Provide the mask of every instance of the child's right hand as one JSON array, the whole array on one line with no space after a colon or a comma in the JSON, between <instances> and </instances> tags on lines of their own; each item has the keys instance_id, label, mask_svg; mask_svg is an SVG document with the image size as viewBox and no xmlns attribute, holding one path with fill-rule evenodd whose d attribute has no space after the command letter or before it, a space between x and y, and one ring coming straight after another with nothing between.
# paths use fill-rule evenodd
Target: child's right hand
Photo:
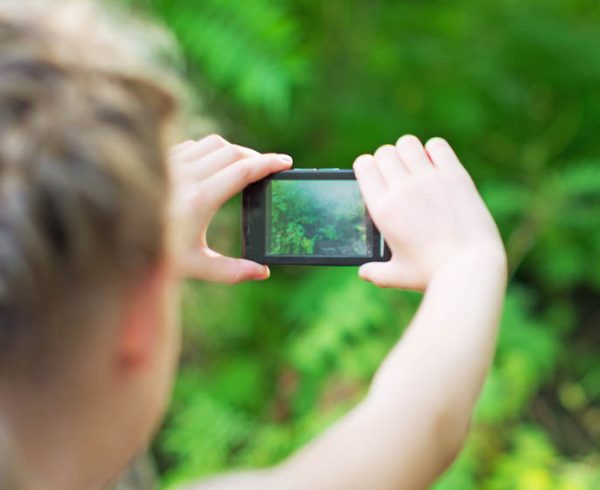
<instances>
[{"instance_id":1,"label":"child's right hand","mask_svg":"<svg viewBox=\"0 0 600 490\"><path fill-rule=\"evenodd\" d=\"M396 146L388 145L379 148L374 155L361 155L353 165L359 185L372 219L385 238L392 252L392 258L390 262L365 264L360 270L361 277L383 287L393 287L422 290L426 287L436 272L455 259L467 259L471 256L479 257L483 253L504 259L504 251L500 235L490 214L478 193L473 182L448 143L440 138L431 139L424 148L418 138L408 135L399 139Z\"/></svg>"}]
</instances>

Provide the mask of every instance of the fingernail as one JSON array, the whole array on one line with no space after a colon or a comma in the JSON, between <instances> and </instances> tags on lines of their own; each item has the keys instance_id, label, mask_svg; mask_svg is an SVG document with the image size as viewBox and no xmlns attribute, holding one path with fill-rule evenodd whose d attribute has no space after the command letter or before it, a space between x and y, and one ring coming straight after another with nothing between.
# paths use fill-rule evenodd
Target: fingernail
<instances>
[{"instance_id":1,"label":"fingernail","mask_svg":"<svg viewBox=\"0 0 600 490\"><path fill-rule=\"evenodd\" d=\"M293 162L293 160L291 156L287 155L279 155L278 157L281 162L288 164L292 164Z\"/></svg>"},{"instance_id":2,"label":"fingernail","mask_svg":"<svg viewBox=\"0 0 600 490\"><path fill-rule=\"evenodd\" d=\"M255 280L260 281L267 279L270 277L270 270L267 266L263 266L262 270L260 272L255 278Z\"/></svg>"}]
</instances>

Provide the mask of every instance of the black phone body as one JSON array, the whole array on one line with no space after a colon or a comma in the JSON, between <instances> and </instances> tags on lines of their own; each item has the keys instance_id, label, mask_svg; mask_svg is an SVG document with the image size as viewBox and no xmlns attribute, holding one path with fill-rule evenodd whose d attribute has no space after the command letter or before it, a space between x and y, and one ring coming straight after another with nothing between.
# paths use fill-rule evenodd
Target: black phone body
<instances>
[{"instance_id":1,"label":"black phone body","mask_svg":"<svg viewBox=\"0 0 600 490\"><path fill-rule=\"evenodd\" d=\"M336 169L296 169L277 173L247 187L242 196L242 235L243 257L263 264L278 265L360 265L368 262L389 260L391 254L383 238L369 217L353 171Z\"/></svg>"}]
</instances>

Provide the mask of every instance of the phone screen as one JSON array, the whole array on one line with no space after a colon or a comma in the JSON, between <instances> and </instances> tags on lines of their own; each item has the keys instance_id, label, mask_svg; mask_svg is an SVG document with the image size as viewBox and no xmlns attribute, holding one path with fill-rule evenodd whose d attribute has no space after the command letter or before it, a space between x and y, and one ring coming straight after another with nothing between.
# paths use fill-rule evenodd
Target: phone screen
<instances>
[{"instance_id":1,"label":"phone screen","mask_svg":"<svg viewBox=\"0 0 600 490\"><path fill-rule=\"evenodd\" d=\"M266 222L266 254L273 256L353 257L369 257L372 252L373 230L357 182L353 180L272 180L268 185L267 191Z\"/></svg>"}]
</instances>

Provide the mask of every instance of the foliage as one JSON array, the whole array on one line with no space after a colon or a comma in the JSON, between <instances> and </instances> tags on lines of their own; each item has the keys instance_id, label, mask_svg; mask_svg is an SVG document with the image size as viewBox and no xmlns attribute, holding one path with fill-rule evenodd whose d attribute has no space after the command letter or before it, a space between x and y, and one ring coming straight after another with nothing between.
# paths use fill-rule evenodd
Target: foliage
<instances>
[{"instance_id":1,"label":"foliage","mask_svg":"<svg viewBox=\"0 0 600 490\"><path fill-rule=\"evenodd\" d=\"M267 253L274 255L356 256L364 256L369 254L367 235L367 223L365 209L356 181L349 180L332 182L324 180L308 181L286 180L274 180L269 186L269 194L267 218Z\"/></svg>"},{"instance_id":2,"label":"foliage","mask_svg":"<svg viewBox=\"0 0 600 490\"><path fill-rule=\"evenodd\" d=\"M597 120L600 115L600 4L591 0L410 1L208 0L128 0L130 4L162 19L177 35L186 59L185 72L230 139L259 149L291 152L299 166L348 168L355 157L410 131L424 138L442 134L453 143L481 189L500 226L508 250L513 274L497 353L465 450L446 476L436 486L437 490L471 489L584 490L600 488L600 358L598 351L600 271L600 143ZM355 269L308 269L278 268L269 282L230 287L191 283L183 311L186 336L182 368L171 413L155 447L166 485L223 470L274 464L316 434L361 398L377 365L398 338L418 303L418 295L377 290L357 280ZM240 244L227 240L237 234L238 203L231 205L214 228L220 249L236 253Z\"/></svg>"}]
</instances>

